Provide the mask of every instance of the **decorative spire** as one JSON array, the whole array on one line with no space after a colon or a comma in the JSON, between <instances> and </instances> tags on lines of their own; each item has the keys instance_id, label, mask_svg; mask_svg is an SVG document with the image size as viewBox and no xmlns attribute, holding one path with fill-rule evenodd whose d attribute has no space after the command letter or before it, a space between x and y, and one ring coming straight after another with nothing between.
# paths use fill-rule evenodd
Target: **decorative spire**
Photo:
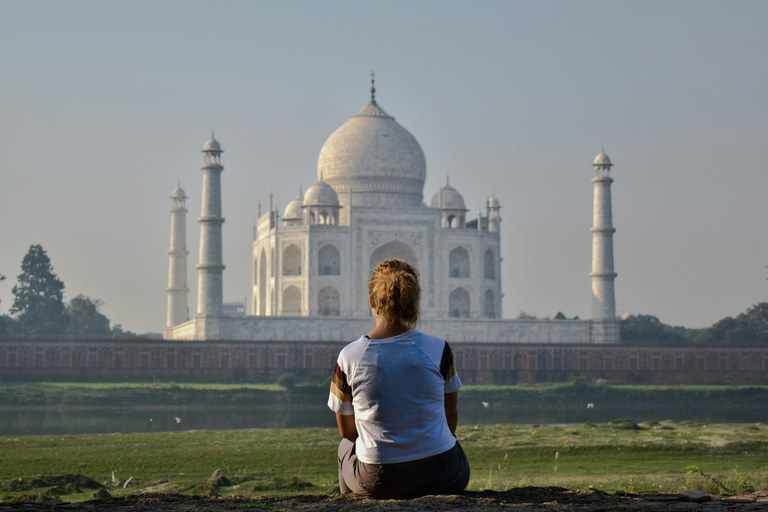
<instances>
[{"instance_id":1,"label":"decorative spire","mask_svg":"<svg viewBox=\"0 0 768 512\"><path fill-rule=\"evenodd\" d=\"M446 177L446 187L450 186L449 179L449 174L447 174Z\"/></svg>"},{"instance_id":2,"label":"decorative spire","mask_svg":"<svg viewBox=\"0 0 768 512\"><path fill-rule=\"evenodd\" d=\"M303 196L303 187L304 186L300 185L300 191L299 196Z\"/></svg>"},{"instance_id":3,"label":"decorative spire","mask_svg":"<svg viewBox=\"0 0 768 512\"><path fill-rule=\"evenodd\" d=\"M371 101L375 103L375 93L376 91L374 85L375 79L375 75L374 71L372 71L370 77L371 75L371 86L370 90L371 96Z\"/></svg>"}]
</instances>

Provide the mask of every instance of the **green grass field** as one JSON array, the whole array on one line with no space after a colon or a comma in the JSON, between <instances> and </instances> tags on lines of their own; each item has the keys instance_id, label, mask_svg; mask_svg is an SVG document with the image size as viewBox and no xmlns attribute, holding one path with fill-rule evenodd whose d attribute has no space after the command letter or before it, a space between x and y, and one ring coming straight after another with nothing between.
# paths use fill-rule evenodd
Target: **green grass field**
<instances>
[{"instance_id":1,"label":"green grass field","mask_svg":"<svg viewBox=\"0 0 768 512\"><path fill-rule=\"evenodd\" d=\"M149 491L221 494L225 495L316 494L333 492L337 485L335 452L339 437L337 431L325 429L297 429L289 430L213 431L170 433L0 437L0 499L6 500L43 493L72 501L90 498L95 490L73 480L48 478L72 474L83 475L107 485L112 495ZM486 427L459 427L458 437L466 451L472 468L471 490L554 485L577 489L596 488L607 491L674 491L694 488L714 493L729 493L768 488L768 424L702 424L669 422L641 424L621 420L605 424L550 426L501 425ZM128 487L113 484L113 471L116 481L130 480Z\"/></svg>"}]
</instances>

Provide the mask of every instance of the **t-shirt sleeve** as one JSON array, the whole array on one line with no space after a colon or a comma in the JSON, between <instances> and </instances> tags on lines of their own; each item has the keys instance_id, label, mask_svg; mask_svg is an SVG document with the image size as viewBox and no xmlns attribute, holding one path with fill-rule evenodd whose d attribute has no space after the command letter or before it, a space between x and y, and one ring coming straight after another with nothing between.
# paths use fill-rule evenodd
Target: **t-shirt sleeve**
<instances>
[{"instance_id":1,"label":"t-shirt sleeve","mask_svg":"<svg viewBox=\"0 0 768 512\"><path fill-rule=\"evenodd\" d=\"M445 393L452 393L457 391L463 386L456 372L453 355L449 344L445 342L440 364L440 372L445 381Z\"/></svg>"},{"instance_id":2,"label":"t-shirt sleeve","mask_svg":"<svg viewBox=\"0 0 768 512\"><path fill-rule=\"evenodd\" d=\"M342 415L354 415L354 410L352 403L352 398L351 389L348 383L346 372L344 372L337 361L332 378L328 402L328 407L335 412Z\"/></svg>"}]
</instances>

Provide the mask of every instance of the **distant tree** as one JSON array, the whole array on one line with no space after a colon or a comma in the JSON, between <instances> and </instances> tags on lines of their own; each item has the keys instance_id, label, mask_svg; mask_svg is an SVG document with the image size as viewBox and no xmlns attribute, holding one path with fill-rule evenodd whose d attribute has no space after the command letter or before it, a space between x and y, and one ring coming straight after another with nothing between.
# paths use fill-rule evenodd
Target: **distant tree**
<instances>
[{"instance_id":1,"label":"distant tree","mask_svg":"<svg viewBox=\"0 0 768 512\"><path fill-rule=\"evenodd\" d=\"M652 315L630 315L620 321L620 325L622 342L631 343L690 343L699 330L672 326L663 323L656 317Z\"/></svg>"},{"instance_id":2,"label":"distant tree","mask_svg":"<svg viewBox=\"0 0 768 512\"><path fill-rule=\"evenodd\" d=\"M49 258L42 246L38 245L32 245L22 261L21 267L22 273L17 276L19 284L12 289L15 299L10 313L18 314L21 334L33 336L65 334L67 329L68 317L65 313L63 298L64 283L53 273L53 268Z\"/></svg>"},{"instance_id":3,"label":"distant tree","mask_svg":"<svg viewBox=\"0 0 768 512\"><path fill-rule=\"evenodd\" d=\"M752 332L759 337L764 337L768 336L768 302L764 302L754 305L739 317L743 317Z\"/></svg>"},{"instance_id":4,"label":"distant tree","mask_svg":"<svg viewBox=\"0 0 768 512\"><path fill-rule=\"evenodd\" d=\"M111 336L114 338L140 338L147 337L144 335L139 335L129 330L124 330L121 324L117 324L112 327L111 332Z\"/></svg>"},{"instance_id":5,"label":"distant tree","mask_svg":"<svg viewBox=\"0 0 768 512\"><path fill-rule=\"evenodd\" d=\"M752 336L744 322L732 317L725 317L709 327L702 330L695 339L697 343L709 345L730 345L742 343L752 343Z\"/></svg>"},{"instance_id":6,"label":"distant tree","mask_svg":"<svg viewBox=\"0 0 768 512\"><path fill-rule=\"evenodd\" d=\"M104 304L100 299L93 300L84 295L80 294L70 301L67 307L66 311L69 318L69 333L74 336L85 337L110 337L112 333L109 319L98 310Z\"/></svg>"},{"instance_id":7,"label":"distant tree","mask_svg":"<svg viewBox=\"0 0 768 512\"><path fill-rule=\"evenodd\" d=\"M554 320L563 320L567 319L565 315L561 312L559 312L554 316Z\"/></svg>"},{"instance_id":8,"label":"distant tree","mask_svg":"<svg viewBox=\"0 0 768 512\"><path fill-rule=\"evenodd\" d=\"M537 319L536 315L529 314L522 310L521 310L517 318L519 320L530 320Z\"/></svg>"},{"instance_id":9,"label":"distant tree","mask_svg":"<svg viewBox=\"0 0 768 512\"><path fill-rule=\"evenodd\" d=\"M725 317L711 326L702 330L696 338L697 342L704 344L721 345L743 345L764 344L768 343L768 303L763 302L755 305L736 317Z\"/></svg>"}]
</instances>

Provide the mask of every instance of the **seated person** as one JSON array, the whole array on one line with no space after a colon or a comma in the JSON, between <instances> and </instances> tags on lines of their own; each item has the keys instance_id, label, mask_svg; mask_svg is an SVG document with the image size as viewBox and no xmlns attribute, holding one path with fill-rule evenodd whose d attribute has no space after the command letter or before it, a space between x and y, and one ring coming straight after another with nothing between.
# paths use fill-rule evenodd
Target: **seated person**
<instances>
[{"instance_id":1,"label":"seated person","mask_svg":"<svg viewBox=\"0 0 768 512\"><path fill-rule=\"evenodd\" d=\"M423 333L414 328L419 318L420 289L416 270L404 260L385 260L376 267L368 284L369 301L376 324L372 331L342 349L333 374L328 405L335 412L342 439L338 448L339 482L342 494L350 492L385 499L402 499L434 494L458 493L468 485L470 473L467 458L455 436L458 416L457 393L461 383L455 369L451 349L442 338Z\"/></svg>"}]
</instances>

